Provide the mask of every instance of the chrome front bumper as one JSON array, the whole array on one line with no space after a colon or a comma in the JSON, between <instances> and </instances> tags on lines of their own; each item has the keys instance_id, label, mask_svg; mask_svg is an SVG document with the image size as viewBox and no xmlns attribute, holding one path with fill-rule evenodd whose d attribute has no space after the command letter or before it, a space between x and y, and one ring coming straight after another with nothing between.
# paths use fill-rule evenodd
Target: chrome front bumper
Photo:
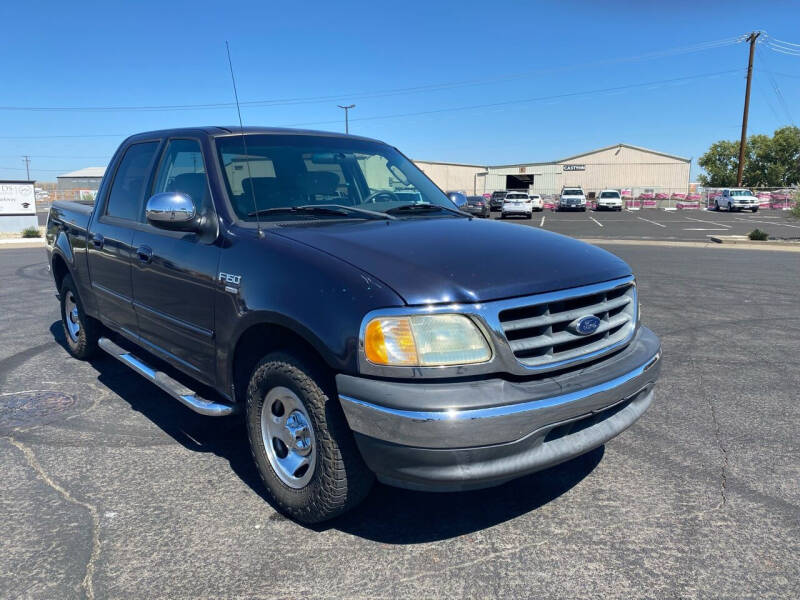
<instances>
[{"instance_id":1,"label":"chrome front bumper","mask_svg":"<svg viewBox=\"0 0 800 600\"><path fill-rule=\"evenodd\" d=\"M500 379L443 383L366 380L343 375L336 376L341 404L367 464L384 482L403 487L436 491L485 487L565 461L605 443L636 421L652 402L654 386L660 371L660 344L657 337L646 328L641 329L627 348L616 355L564 375L523 382L513 382Z\"/></svg>"}]
</instances>

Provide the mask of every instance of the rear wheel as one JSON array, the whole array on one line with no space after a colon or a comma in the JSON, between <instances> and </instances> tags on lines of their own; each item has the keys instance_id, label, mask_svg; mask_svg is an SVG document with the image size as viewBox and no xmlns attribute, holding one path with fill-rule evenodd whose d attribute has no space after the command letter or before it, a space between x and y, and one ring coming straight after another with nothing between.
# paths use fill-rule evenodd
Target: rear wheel
<instances>
[{"instance_id":1,"label":"rear wheel","mask_svg":"<svg viewBox=\"0 0 800 600\"><path fill-rule=\"evenodd\" d=\"M373 476L362 460L335 394L334 385L326 376L309 367L294 356L283 353L274 353L264 357L255 367L248 385L246 415L248 434L252 455L270 498L282 512L301 523L314 523L328 520L349 510L362 501L371 488Z\"/></svg>"},{"instance_id":2,"label":"rear wheel","mask_svg":"<svg viewBox=\"0 0 800 600\"><path fill-rule=\"evenodd\" d=\"M83 360L90 358L97 351L97 343L99 336L100 324L94 319L85 314L82 303L77 291L75 284L70 275L66 275L63 280L60 291L61 318L66 340L67 349L73 357Z\"/></svg>"},{"instance_id":3,"label":"rear wheel","mask_svg":"<svg viewBox=\"0 0 800 600\"><path fill-rule=\"evenodd\" d=\"M714 210L718 212L722 210L721 209L717 201L715 201L714 206Z\"/></svg>"}]
</instances>

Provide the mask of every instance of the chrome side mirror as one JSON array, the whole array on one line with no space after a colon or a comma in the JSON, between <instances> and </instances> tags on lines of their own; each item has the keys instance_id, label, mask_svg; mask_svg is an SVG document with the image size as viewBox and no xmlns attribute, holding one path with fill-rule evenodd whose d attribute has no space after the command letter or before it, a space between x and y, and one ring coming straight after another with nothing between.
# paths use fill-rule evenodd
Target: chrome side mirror
<instances>
[{"instance_id":1,"label":"chrome side mirror","mask_svg":"<svg viewBox=\"0 0 800 600\"><path fill-rule=\"evenodd\" d=\"M179 192L165 192L156 194L147 201L145 212L146 220L154 226L166 229L185 230L191 230L195 228L197 215L196 208L189 195Z\"/></svg>"}]
</instances>

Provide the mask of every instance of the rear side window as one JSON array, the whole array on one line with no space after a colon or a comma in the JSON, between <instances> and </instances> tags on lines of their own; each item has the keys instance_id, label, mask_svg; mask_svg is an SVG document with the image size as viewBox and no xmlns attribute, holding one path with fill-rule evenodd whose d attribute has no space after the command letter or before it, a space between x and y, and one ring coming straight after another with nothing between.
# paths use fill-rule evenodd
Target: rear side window
<instances>
[{"instance_id":1,"label":"rear side window","mask_svg":"<svg viewBox=\"0 0 800 600\"><path fill-rule=\"evenodd\" d=\"M138 221L144 199L144 193L154 156L158 148L159 142L146 142L131 145L126 151L114 178L106 206L105 215L118 218Z\"/></svg>"}]
</instances>

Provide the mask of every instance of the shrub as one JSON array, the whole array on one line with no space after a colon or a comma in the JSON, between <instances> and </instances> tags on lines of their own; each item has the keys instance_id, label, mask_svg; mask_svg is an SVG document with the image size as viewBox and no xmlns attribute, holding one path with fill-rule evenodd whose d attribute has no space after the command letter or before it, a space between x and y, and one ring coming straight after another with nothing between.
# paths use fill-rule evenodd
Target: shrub
<instances>
[{"instance_id":1,"label":"shrub","mask_svg":"<svg viewBox=\"0 0 800 600\"><path fill-rule=\"evenodd\" d=\"M750 240L760 241L764 241L768 239L768 233L759 229L754 229L747 235Z\"/></svg>"},{"instance_id":2,"label":"shrub","mask_svg":"<svg viewBox=\"0 0 800 600\"><path fill-rule=\"evenodd\" d=\"M41 237L41 233L38 227L27 227L22 232L22 238L37 238Z\"/></svg>"}]
</instances>

